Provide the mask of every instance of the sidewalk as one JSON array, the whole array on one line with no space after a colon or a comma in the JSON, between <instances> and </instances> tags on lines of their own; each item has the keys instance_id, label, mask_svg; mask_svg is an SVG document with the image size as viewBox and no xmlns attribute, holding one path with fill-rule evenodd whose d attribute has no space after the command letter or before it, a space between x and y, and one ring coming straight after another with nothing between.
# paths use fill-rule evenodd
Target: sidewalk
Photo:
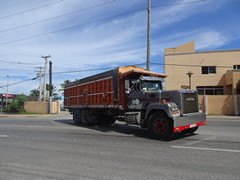
<instances>
[{"instance_id":1,"label":"sidewalk","mask_svg":"<svg viewBox=\"0 0 240 180\"><path fill-rule=\"evenodd\" d=\"M240 116L230 115L207 115L206 118L209 119L223 119L236 120L240 120Z\"/></svg>"},{"instance_id":2,"label":"sidewalk","mask_svg":"<svg viewBox=\"0 0 240 180\"><path fill-rule=\"evenodd\" d=\"M25 114L9 113L4 113L0 112L0 117L40 117L47 116L56 115L54 114ZM206 118L209 119L223 119L236 120L240 120L240 116L228 115L207 115Z\"/></svg>"},{"instance_id":3,"label":"sidewalk","mask_svg":"<svg viewBox=\"0 0 240 180\"><path fill-rule=\"evenodd\" d=\"M24 114L10 113L4 113L0 112L0 117L39 117L46 116L50 116L53 114Z\"/></svg>"}]
</instances>

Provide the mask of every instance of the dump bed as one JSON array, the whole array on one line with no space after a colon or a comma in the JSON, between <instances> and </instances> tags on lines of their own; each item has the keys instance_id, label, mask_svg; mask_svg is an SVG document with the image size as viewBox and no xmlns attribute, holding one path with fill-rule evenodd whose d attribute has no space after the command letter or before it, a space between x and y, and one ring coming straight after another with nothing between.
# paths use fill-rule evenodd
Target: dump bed
<instances>
[{"instance_id":1,"label":"dump bed","mask_svg":"<svg viewBox=\"0 0 240 180\"><path fill-rule=\"evenodd\" d=\"M120 67L112 70L88 77L69 83L65 85L64 94L64 107L67 108L114 108L127 109L126 101L125 84L125 80L131 78L138 78L142 75L155 75L160 77L164 77L167 75L156 73L150 72L144 69L137 66L123 66L125 67Z\"/></svg>"}]
</instances>

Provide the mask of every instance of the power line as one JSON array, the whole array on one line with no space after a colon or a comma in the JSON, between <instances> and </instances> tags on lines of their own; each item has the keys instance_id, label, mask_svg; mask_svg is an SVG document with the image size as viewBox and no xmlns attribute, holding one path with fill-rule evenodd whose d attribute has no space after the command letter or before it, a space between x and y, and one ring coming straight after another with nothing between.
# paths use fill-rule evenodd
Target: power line
<instances>
[{"instance_id":1,"label":"power line","mask_svg":"<svg viewBox=\"0 0 240 180\"><path fill-rule=\"evenodd\" d=\"M0 45L7 44L8 44L21 41L35 38L51 34L59 32L64 31L75 28L91 24L107 20L122 16L133 13L144 10L146 10L146 8L143 8L139 9L128 12L113 16L105 18L90 22L86 23L73 26L70 27L57 30L42 34L37 35L24 38L12 41L7 42L0 44ZM161 6L157 6L160 7L165 6L167 5L159 5ZM198 2L200 1L195 1ZM171 4L174 5L176 4ZM178 5L177 3L176 5Z\"/></svg>"},{"instance_id":2,"label":"power line","mask_svg":"<svg viewBox=\"0 0 240 180\"><path fill-rule=\"evenodd\" d=\"M50 18L44 20L38 21L24 25L8 29L4 30L1 30L0 33L3 32L4 32L20 28L36 24L51 20L66 16L76 13L87 10L101 6L111 3L115 2L117 0L112 0L112 1L100 4L94 6L79 10L65 14L57 16Z\"/></svg>"},{"instance_id":3,"label":"power line","mask_svg":"<svg viewBox=\"0 0 240 180\"><path fill-rule=\"evenodd\" d=\"M30 79L29 79L18 82L6 85L2 86L0 86L0 88L1 88L13 85L21 83L32 80L36 80L38 77Z\"/></svg>"},{"instance_id":4,"label":"power line","mask_svg":"<svg viewBox=\"0 0 240 180\"><path fill-rule=\"evenodd\" d=\"M62 2L64 0L61 0L59 1L45 5L35 8L24 11L10 15L2 17L0 17L0 19L2 19L10 17L21 14L31 11L45 7L58 3Z\"/></svg>"},{"instance_id":5,"label":"power line","mask_svg":"<svg viewBox=\"0 0 240 180\"><path fill-rule=\"evenodd\" d=\"M9 8L23 4L32 0L27 0L29 1L26 1L13 5L5 7L0 9L1 10Z\"/></svg>"},{"instance_id":6,"label":"power line","mask_svg":"<svg viewBox=\"0 0 240 180\"><path fill-rule=\"evenodd\" d=\"M109 59L122 57L132 55L138 54L142 54L146 52L141 52L139 53L134 53L122 55L116 56L105 58L98 59L92 60L81 61L81 63L93 61L96 61ZM75 62L77 63L73 63L69 64L70 63L66 64L61 64L57 66L54 67L56 67L68 65L77 64L80 62Z\"/></svg>"},{"instance_id":7,"label":"power line","mask_svg":"<svg viewBox=\"0 0 240 180\"><path fill-rule=\"evenodd\" d=\"M179 3L171 4L163 5L155 6L151 6L151 8L155 8L167 6L180 5L185 4L194 3L206 1L207 0L200 0L198 1L194 1Z\"/></svg>"},{"instance_id":8,"label":"power line","mask_svg":"<svg viewBox=\"0 0 240 180\"><path fill-rule=\"evenodd\" d=\"M105 18L90 22L74 26L73 26L66 28L58 30L53 31L46 33L33 36L25 38L12 41L7 42L0 44L0 45L7 44L8 44L21 41L30 39L39 37L55 33L59 32L64 31L75 28L82 26L83 26L95 23L102 21L103 21L114 18L125 15L129 14L143 10L147 9L145 8L141 8L143 9L140 9L129 12L117 15Z\"/></svg>"},{"instance_id":9,"label":"power line","mask_svg":"<svg viewBox=\"0 0 240 180\"><path fill-rule=\"evenodd\" d=\"M6 48L17 51L29 54L36 55L37 57L41 57L42 56L31 52L28 52L20 50L14 48L6 47L8 46L4 46L0 45L5 48Z\"/></svg>"}]
</instances>

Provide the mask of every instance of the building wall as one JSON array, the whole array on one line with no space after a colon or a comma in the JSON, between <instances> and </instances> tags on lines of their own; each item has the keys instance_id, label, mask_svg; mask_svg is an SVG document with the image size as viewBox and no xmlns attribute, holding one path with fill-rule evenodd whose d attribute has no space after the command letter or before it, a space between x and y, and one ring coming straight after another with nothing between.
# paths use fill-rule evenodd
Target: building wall
<instances>
[{"instance_id":1,"label":"building wall","mask_svg":"<svg viewBox=\"0 0 240 180\"><path fill-rule=\"evenodd\" d=\"M207 95L207 100L208 114L211 115L233 115L235 114L234 109L234 96L232 95ZM203 106L203 111L205 112L206 109L205 104L204 97L203 95L199 95L199 101ZM238 108L238 112L240 115L240 95L237 96Z\"/></svg>"},{"instance_id":2,"label":"building wall","mask_svg":"<svg viewBox=\"0 0 240 180\"><path fill-rule=\"evenodd\" d=\"M24 108L26 112L30 113L34 113L47 114L48 112L48 101L25 101L24 104ZM52 113L60 113L59 110L59 102L52 102Z\"/></svg>"},{"instance_id":3,"label":"building wall","mask_svg":"<svg viewBox=\"0 0 240 180\"><path fill-rule=\"evenodd\" d=\"M189 77L185 74L190 71L194 74L191 77L191 89L196 89L196 86L225 86L225 78L230 85L230 81L233 80L233 77L224 77L224 73L231 69L233 69L233 65L239 65L240 63L239 59L240 55L240 50L213 51L192 52L192 48L188 43L179 47L189 52L176 51L176 47L174 52L172 49L174 48L169 48L165 49L165 74L169 75L165 79L165 90L176 89L183 89L183 87L189 85ZM216 66L216 74L202 74L202 66ZM239 79L239 76L235 79Z\"/></svg>"},{"instance_id":4,"label":"building wall","mask_svg":"<svg viewBox=\"0 0 240 180\"><path fill-rule=\"evenodd\" d=\"M26 112L31 113L44 113L44 114L48 113L48 102L46 101L25 101L24 104L24 108Z\"/></svg>"}]
</instances>

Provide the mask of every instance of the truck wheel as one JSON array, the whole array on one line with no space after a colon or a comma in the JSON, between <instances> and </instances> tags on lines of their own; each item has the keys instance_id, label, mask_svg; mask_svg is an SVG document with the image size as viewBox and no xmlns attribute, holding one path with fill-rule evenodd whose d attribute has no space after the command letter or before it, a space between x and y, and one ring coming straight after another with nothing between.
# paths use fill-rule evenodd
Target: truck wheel
<instances>
[{"instance_id":1,"label":"truck wheel","mask_svg":"<svg viewBox=\"0 0 240 180\"><path fill-rule=\"evenodd\" d=\"M117 120L113 117L115 116L109 116L106 120L106 124L114 124L116 121Z\"/></svg>"},{"instance_id":2,"label":"truck wheel","mask_svg":"<svg viewBox=\"0 0 240 180\"><path fill-rule=\"evenodd\" d=\"M76 124L81 124L82 123L81 110L80 109L76 109L73 113L73 119Z\"/></svg>"},{"instance_id":3,"label":"truck wheel","mask_svg":"<svg viewBox=\"0 0 240 180\"><path fill-rule=\"evenodd\" d=\"M89 125L89 116L90 118L88 110L84 109L86 110L84 110L81 112L82 122L83 125Z\"/></svg>"},{"instance_id":4,"label":"truck wheel","mask_svg":"<svg viewBox=\"0 0 240 180\"><path fill-rule=\"evenodd\" d=\"M166 139L170 138L173 134L173 121L169 118L165 116L160 112L156 112L149 117L147 125L148 125L148 130L151 136L156 139Z\"/></svg>"},{"instance_id":5,"label":"truck wheel","mask_svg":"<svg viewBox=\"0 0 240 180\"><path fill-rule=\"evenodd\" d=\"M184 131L180 131L185 134L191 133L189 134L191 134L195 132L198 128L198 126L193 128L182 130Z\"/></svg>"}]
</instances>

